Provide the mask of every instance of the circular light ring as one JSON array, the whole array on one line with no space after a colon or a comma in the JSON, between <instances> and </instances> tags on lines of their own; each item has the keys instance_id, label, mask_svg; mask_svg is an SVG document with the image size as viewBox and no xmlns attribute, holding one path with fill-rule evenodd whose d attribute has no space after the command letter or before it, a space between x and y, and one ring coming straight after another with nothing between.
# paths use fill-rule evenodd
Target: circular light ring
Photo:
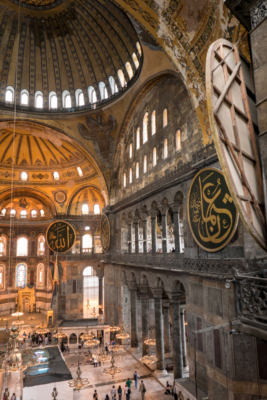
<instances>
[{"instance_id":1,"label":"circular light ring","mask_svg":"<svg viewBox=\"0 0 267 400\"><path fill-rule=\"evenodd\" d=\"M126 333L118 333L120 334L116 334L116 338L123 340L130 338L130 335Z\"/></svg>"},{"instance_id":2,"label":"circular light ring","mask_svg":"<svg viewBox=\"0 0 267 400\"><path fill-rule=\"evenodd\" d=\"M10 314L13 316L17 316L18 317L23 315L23 312L17 312Z\"/></svg>"},{"instance_id":3,"label":"circular light ring","mask_svg":"<svg viewBox=\"0 0 267 400\"><path fill-rule=\"evenodd\" d=\"M156 339L148 339L143 342L147 345L154 346L156 345Z\"/></svg>"},{"instance_id":4,"label":"circular light ring","mask_svg":"<svg viewBox=\"0 0 267 400\"><path fill-rule=\"evenodd\" d=\"M86 333L83 334L79 337L83 340L90 340L94 338L95 337L94 334Z\"/></svg>"},{"instance_id":5,"label":"circular light ring","mask_svg":"<svg viewBox=\"0 0 267 400\"><path fill-rule=\"evenodd\" d=\"M120 345L112 345L111 347L110 345L110 350L114 352L122 351L124 350L124 346Z\"/></svg>"},{"instance_id":6,"label":"circular light ring","mask_svg":"<svg viewBox=\"0 0 267 400\"><path fill-rule=\"evenodd\" d=\"M148 364L151 364L156 362L159 360L154 356L147 356L149 355L145 356L141 358L140 357L140 362Z\"/></svg>"},{"instance_id":7,"label":"circular light ring","mask_svg":"<svg viewBox=\"0 0 267 400\"><path fill-rule=\"evenodd\" d=\"M120 327L114 326L112 326L108 328L107 331L110 332L116 332L120 330Z\"/></svg>"},{"instance_id":8,"label":"circular light ring","mask_svg":"<svg viewBox=\"0 0 267 400\"><path fill-rule=\"evenodd\" d=\"M15 320L17 321L12 322L12 325L16 325L15 326L24 324L24 321L20 320Z\"/></svg>"}]
</instances>

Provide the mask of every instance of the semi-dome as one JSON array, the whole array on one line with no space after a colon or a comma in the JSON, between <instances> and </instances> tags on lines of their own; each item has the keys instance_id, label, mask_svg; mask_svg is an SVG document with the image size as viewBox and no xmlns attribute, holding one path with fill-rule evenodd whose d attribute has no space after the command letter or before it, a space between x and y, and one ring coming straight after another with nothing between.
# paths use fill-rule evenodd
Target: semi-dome
<instances>
[{"instance_id":1,"label":"semi-dome","mask_svg":"<svg viewBox=\"0 0 267 400\"><path fill-rule=\"evenodd\" d=\"M1 7L2 18L0 27L4 35L4 39L0 41L0 50L1 54L0 63L1 74L0 97L1 107L13 109L15 102L17 110L37 111L41 114L48 111L55 112L73 111L94 108L112 100L131 87L139 74L142 59L141 49L135 29L124 12L109 1L101 0L84 0L46 1L32 0L19 2L16 0L4 1Z\"/></svg>"}]
</instances>

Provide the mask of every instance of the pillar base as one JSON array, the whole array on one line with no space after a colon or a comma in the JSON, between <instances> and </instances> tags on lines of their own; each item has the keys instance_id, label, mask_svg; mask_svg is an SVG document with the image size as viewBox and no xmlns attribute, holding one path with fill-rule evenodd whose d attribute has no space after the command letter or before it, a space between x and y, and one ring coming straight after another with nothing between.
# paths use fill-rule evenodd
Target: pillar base
<instances>
[{"instance_id":1,"label":"pillar base","mask_svg":"<svg viewBox=\"0 0 267 400\"><path fill-rule=\"evenodd\" d=\"M170 374L166 371L168 370L163 369L165 370L155 370L154 373L155 374L157 378L166 377Z\"/></svg>"}]
</instances>

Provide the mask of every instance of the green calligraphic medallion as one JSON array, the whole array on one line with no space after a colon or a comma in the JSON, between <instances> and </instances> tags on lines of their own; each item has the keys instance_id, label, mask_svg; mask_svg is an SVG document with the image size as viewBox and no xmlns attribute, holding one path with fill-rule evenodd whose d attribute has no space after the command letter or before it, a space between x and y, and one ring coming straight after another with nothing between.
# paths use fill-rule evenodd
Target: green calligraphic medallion
<instances>
[{"instance_id":1,"label":"green calligraphic medallion","mask_svg":"<svg viewBox=\"0 0 267 400\"><path fill-rule=\"evenodd\" d=\"M109 250L110 242L110 226L108 218L106 214L103 214L101 218L101 239L103 252L107 252Z\"/></svg>"},{"instance_id":2,"label":"green calligraphic medallion","mask_svg":"<svg viewBox=\"0 0 267 400\"><path fill-rule=\"evenodd\" d=\"M225 247L229 242L233 236L237 227L238 219L238 213L227 186L223 173L219 170L212 168L206 168L197 173L193 180L189 191L188 200L188 219L193 237L200 247L209 252L215 252Z\"/></svg>"},{"instance_id":3,"label":"green calligraphic medallion","mask_svg":"<svg viewBox=\"0 0 267 400\"><path fill-rule=\"evenodd\" d=\"M52 251L59 253L64 253L68 251L73 247L75 240L75 232L72 226L68 223L64 221L55 221L48 227L46 235L47 244Z\"/></svg>"}]
</instances>

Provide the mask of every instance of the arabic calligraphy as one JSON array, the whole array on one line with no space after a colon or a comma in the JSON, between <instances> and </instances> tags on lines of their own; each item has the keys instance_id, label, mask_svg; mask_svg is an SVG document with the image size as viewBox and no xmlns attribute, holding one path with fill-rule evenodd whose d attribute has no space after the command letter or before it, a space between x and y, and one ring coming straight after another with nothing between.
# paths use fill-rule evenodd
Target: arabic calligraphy
<instances>
[{"instance_id":1,"label":"arabic calligraphy","mask_svg":"<svg viewBox=\"0 0 267 400\"><path fill-rule=\"evenodd\" d=\"M106 214L103 214L101 218L101 236L102 248L104 252L107 252L109 250L110 242L110 226L108 218Z\"/></svg>"},{"instance_id":2,"label":"arabic calligraphy","mask_svg":"<svg viewBox=\"0 0 267 400\"><path fill-rule=\"evenodd\" d=\"M48 245L52 251L59 253L64 253L70 250L74 244L75 240L75 233L73 227L65 221L54 221L48 228L46 236L47 236L47 241Z\"/></svg>"},{"instance_id":3,"label":"arabic calligraphy","mask_svg":"<svg viewBox=\"0 0 267 400\"><path fill-rule=\"evenodd\" d=\"M194 238L201 248L209 252L214 252L219 250L226 246L234 234L237 226L238 218L238 213L229 192L227 185L222 172L213 168L207 168L200 171L195 177L190 188L188 198L188 217L191 230Z\"/></svg>"}]
</instances>

